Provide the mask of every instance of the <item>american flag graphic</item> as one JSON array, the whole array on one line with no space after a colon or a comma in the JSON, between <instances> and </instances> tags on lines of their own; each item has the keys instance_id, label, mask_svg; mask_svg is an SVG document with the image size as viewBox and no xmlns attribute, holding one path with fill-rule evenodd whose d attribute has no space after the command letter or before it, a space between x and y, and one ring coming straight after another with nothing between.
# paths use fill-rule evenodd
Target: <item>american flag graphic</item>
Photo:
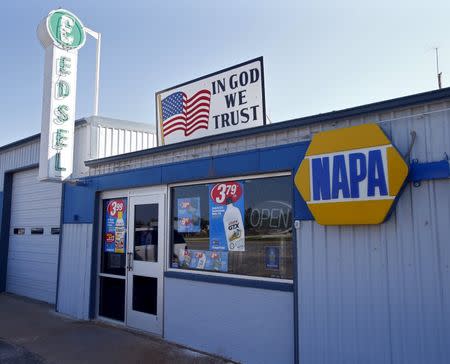
<instances>
[{"instance_id":1,"label":"american flag graphic","mask_svg":"<svg viewBox=\"0 0 450 364\"><path fill-rule=\"evenodd\" d=\"M204 89L199 91L189 98L187 96L184 92L176 92L168 96L161 101L162 112L163 130L162 132L165 137L177 130L183 130L186 137L200 129L208 129L211 93L209 90Z\"/></svg>"}]
</instances>

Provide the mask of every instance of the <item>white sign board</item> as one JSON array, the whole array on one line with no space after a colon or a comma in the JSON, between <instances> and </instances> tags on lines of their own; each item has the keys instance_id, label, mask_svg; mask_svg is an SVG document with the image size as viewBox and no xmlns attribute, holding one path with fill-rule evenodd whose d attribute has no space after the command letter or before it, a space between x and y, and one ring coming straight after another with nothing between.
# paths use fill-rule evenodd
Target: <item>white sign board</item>
<instances>
[{"instance_id":1,"label":"white sign board","mask_svg":"<svg viewBox=\"0 0 450 364\"><path fill-rule=\"evenodd\" d=\"M73 167L74 133L76 90L77 63L78 49L84 45L85 39L84 27L78 18L73 14L63 9L51 11L38 27L38 36L45 50L45 60L44 83L41 129L39 175L39 180L63 181L71 176Z\"/></svg>"},{"instance_id":2,"label":"white sign board","mask_svg":"<svg viewBox=\"0 0 450 364\"><path fill-rule=\"evenodd\" d=\"M263 60L261 57L203 77L156 93L157 116L158 122L158 145L166 145L259 126L265 125L264 80Z\"/></svg>"}]
</instances>

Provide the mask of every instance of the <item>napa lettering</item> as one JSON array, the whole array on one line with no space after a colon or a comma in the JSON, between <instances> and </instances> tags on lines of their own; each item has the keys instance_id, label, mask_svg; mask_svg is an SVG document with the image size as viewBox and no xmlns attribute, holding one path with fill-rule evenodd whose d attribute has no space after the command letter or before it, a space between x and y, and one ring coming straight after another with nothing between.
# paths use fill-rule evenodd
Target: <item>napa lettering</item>
<instances>
[{"instance_id":1,"label":"napa lettering","mask_svg":"<svg viewBox=\"0 0 450 364\"><path fill-rule=\"evenodd\" d=\"M386 149L385 147L381 147L361 150L336 153L325 155L310 157L312 197L311 203L316 203L322 201L327 202L353 200L365 200L389 198Z\"/></svg>"},{"instance_id":2,"label":"napa lettering","mask_svg":"<svg viewBox=\"0 0 450 364\"><path fill-rule=\"evenodd\" d=\"M409 172L408 165L379 125L372 123L368 123L347 128L333 129L314 134L294 179L295 184L315 220L322 225L349 225L380 224L387 218L404 184Z\"/></svg>"}]
</instances>

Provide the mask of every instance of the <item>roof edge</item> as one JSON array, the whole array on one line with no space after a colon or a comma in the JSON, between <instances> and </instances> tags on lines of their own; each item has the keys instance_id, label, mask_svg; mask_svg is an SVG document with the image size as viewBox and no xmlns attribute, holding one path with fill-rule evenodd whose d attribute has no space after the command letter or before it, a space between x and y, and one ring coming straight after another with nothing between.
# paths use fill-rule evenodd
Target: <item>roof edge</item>
<instances>
[{"instance_id":1,"label":"roof edge","mask_svg":"<svg viewBox=\"0 0 450 364\"><path fill-rule=\"evenodd\" d=\"M390 109L406 107L444 99L450 98L450 87L442 89L430 91L372 103L340 110L303 117L243 130L216 135L183 142L169 145L161 146L143 150L102 158L85 161L85 165L89 167L95 166L104 163L119 161L131 158L140 157L202 144L207 143L213 143L219 141L256 134L266 133L270 131L277 131L285 129L350 117L360 114L366 114Z\"/></svg>"},{"instance_id":2,"label":"roof edge","mask_svg":"<svg viewBox=\"0 0 450 364\"><path fill-rule=\"evenodd\" d=\"M0 152L9 149L22 145L23 145L40 138L40 133L38 133L25 138L0 146ZM86 118L80 118L75 121L75 125L76 127L81 126L87 123Z\"/></svg>"}]
</instances>

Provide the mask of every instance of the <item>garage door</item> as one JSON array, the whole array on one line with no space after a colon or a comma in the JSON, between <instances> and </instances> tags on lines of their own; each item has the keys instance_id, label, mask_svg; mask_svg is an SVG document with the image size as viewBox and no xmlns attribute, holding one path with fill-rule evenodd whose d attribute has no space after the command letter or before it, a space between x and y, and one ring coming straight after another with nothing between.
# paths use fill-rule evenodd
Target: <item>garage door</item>
<instances>
[{"instance_id":1,"label":"garage door","mask_svg":"<svg viewBox=\"0 0 450 364\"><path fill-rule=\"evenodd\" d=\"M61 195L61 184L48 182L38 182L38 169L33 169L14 174L12 191L10 232L6 290L12 293L55 304L59 239Z\"/></svg>"}]
</instances>

